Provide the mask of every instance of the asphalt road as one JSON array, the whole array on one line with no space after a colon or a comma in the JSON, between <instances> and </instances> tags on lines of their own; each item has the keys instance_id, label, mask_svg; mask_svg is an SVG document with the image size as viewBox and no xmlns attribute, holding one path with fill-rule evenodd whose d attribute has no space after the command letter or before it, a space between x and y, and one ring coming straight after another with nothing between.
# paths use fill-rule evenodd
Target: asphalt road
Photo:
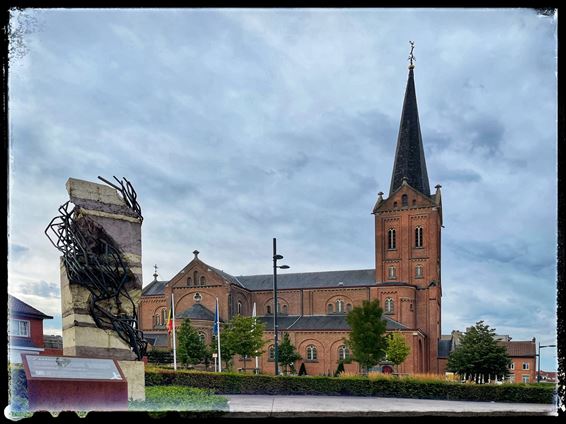
<instances>
[{"instance_id":1,"label":"asphalt road","mask_svg":"<svg viewBox=\"0 0 566 424\"><path fill-rule=\"evenodd\" d=\"M445 416L518 415L557 415L555 405L547 404L451 401L437 400L341 396L281 396L259 395L222 395L229 399L229 417L291 417L358 416L408 416L441 415Z\"/></svg>"}]
</instances>

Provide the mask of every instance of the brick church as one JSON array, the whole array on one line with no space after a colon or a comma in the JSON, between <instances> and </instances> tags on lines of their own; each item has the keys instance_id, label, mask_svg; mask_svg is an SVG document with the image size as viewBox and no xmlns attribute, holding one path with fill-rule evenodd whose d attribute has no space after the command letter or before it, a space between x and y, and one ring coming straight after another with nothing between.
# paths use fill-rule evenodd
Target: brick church
<instances>
[{"instance_id":1,"label":"brick church","mask_svg":"<svg viewBox=\"0 0 566 424\"><path fill-rule=\"evenodd\" d=\"M439 359L438 348L441 336L441 245L442 211L440 185L430 192L418 114L414 77L414 66L411 61L402 112L389 194L385 199L380 191L372 211L375 221L375 267L371 269L278 274L278 316L280 336L286 332L303 359L297 362L297 369L303 361L309 375L333 374L340 360L351 356L343 340L350 334L345 315L364 300L378 299L383 310L388 332L396 331L401 333L412 349L408 357L398 368L399 373L436 373L445 371ZM251 315L255 302L258 318L266 324L264 354L258 359L261 372L274 373L273 353L273 275L233 276L203 261L195 250L194 258L168 281L158 281L157 277L143 289L139 307L140 328L155 349L171 349L171 341L166 329L167 308L174 293L177 328L184 318L189 318L207 344L211 342L216 297L219 299L220 321L227 322L236 314ZM346 371L359 373L359 364L352 362L344 366ZM234 368L243 367L242 358L234 357Z\"/></svg>"}]
</instances>

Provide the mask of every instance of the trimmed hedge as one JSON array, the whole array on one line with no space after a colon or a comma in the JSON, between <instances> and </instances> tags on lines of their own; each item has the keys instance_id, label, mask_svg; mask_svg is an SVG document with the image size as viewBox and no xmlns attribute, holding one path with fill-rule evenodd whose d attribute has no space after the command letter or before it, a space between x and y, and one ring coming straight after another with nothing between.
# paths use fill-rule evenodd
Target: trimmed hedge
<instances>
[{"instance_id":1,"label":"trimmed hedge","mask_svg":"<svg viewBox=\"0 0 566 424\"><path fill-rule=\"evenodd\" d=\"M444 400L487 401L553 404L553 395L556 388L543 385L505 384L498 385L484 384L465 384L454 382L431 382L407 381L394 379L372 380L365 377L353 378L278 376L201 372L181 370L176 371L162 370L146 370L146 386L187 386L212 390L217 394L256 394L279 395L339 395L393 397Z\"/></svg>"}]
</instances>

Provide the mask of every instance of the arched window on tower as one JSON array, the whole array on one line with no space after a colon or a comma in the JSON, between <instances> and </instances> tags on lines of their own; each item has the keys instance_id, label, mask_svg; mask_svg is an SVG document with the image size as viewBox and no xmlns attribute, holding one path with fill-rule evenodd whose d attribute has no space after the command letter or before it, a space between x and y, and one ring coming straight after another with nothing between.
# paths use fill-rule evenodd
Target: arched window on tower
<instances>
[{"instance_id":1,"label":"arched window on tower","mask_svg":"<svg viewBox=\"0 0 566 424\"><path fill-rule=\"evenodd\" d=\"M201 276L200 279L200 285L202 286L206 285L206 281L204 276Z\"/></svg>"},{"instance_id":2,"label":"arched window on tower","mask_svg":"<svg viewBox=\"0 0 566 424\"><path fill-rule=\"evenodd\" d=\"M391 228L388 231L388 249L392 250L395 249L396 249L396 230Z\"/></svg>"},{"instance_id":3,"label":"arched window on tower","mask_svg":"<svg viewBox=\"0 0 566 424\"><path fill-rule=\"evenodd\" d=\"M334 310L333 305L334 304L330 303L327 306L327 313L330 314L334 313Z\"/></svg>"},{"instance_id":4,"label":"arched window on tower","mask_svg":"<svg viewBox=\"0 0 566 424\"><path fill-rule=\"evenodd\" d=\"M189 277L187 279L187 286L191 286L192 284L192 279L193 278Z\"/></svg>"},{"instance_id":5,"label":"arched window on tower","mask_svg":"<svg viewBox=\"0 0 566 424\"><path fill-rule=\"evenodd\" d=\"M393 205L394 209L397 209L398 207L398 203L395 201Z\"/></svg>"},{"instance_id":6,"label":"arched window on tower","mask_svg":"<svg viewBox=\"0 0 566 424\"><path fill-rule=\"evenodd\" d=\"M412 205L413 207L416 206L416 199L413 199L412 201Z\"/></svg>"},{"instance_id":7,"label":"arched window on tower","mask_svg":"<svg viewBox=\"0 0 566 424\"><path fill-rule=\"evenodd\" d=\"M316 361L317 359L317 350L315 346L313 345L308 345L306 349L307 356L307 360L312 361Z\"/></svg>"},{"instance_id":8,"label":"arched window on tower","mask_svg":"<svg viewBox=\"0 0 566 424\"><path fill-rule=\"evenodd\" d=\"M239 301L238 300L237 307L237 314L242 314L242 303Z\"/></svg>"},{"instance_id":9,"label":"arched window on tower","mask_svg":"<svg viewBox=\"0 0 566 424\"><path fill-rule=\"evenodd\" d=\"M198 285L198 274L196 270L193 273L193 279L195 286Z\"/></svg>"},{"instance_id":10,"label":"arched window on tower","mask_svg":"<svg viewBox=\"0 0 566 424\"><path fill-rule=\"evenodd\" d=\"M392 298L386 298L385 303L385 313L390 314L392 314L394 311L394 302Z\"/></svg>"},{"instance_id":11,"label":"arched window on tower","mask_svg":"<svg viewBox=\"0 0 566 424\"><path fill-rule=\"evenodd\" d=\"M423 269L422 265L418 264L417 264L415 268L415 278L423 278Z\"/></svg>"},{"instance_id":12,"label":"arched window on tower","mask_svg":"<svg viewBox=\"0 0 566 424\"><path fill-rule=\"evenodd\" d=\"M424 247L423 246L423 228L420 226L419 226L415 228L415 247L420 248Z\"/></svg>"},{"instance_id":13,"label":"arched window on tower","mask_svg":"<svg viewBox=\"0 0 566 424\"><path fill-rule=\"evenodd\" d=\"M402 197L402 206L404 207L408 206L408 198L407 194L403 194Z\"/></svg>"},{"instance_id":14,"label":"arched window on tower","mask_svg":"<svg viewBox=\"0 0 566 424\"><path fill-rule=\"evenodd\" d=\"M336 313L343 313L344 311L344 301L342 300L337 300L336 303Z\"/></svg>"},{"instance_id":15,"label":"arched window on tower","mask_svg":"<svg viewBox=\"0 0 566 424\"><path fill-rule=\"evenodd\" d=\"M165 325L168 317L167 316L167 309L165 308L164 307L161 311L161 320L160 325Z\"/></svg>"},{"instance_id":16,"label":"arched window on tower","mask_svg":"<svg viewBox=\"0 0 566 424\"><path fill-rule=\"evenodd\" d=\"M388 279L396 279L396 270L395 266L389 266L388 269Z\"/></svg>"},{"instance_id":17,"label":"arched window on tower","mask_svg":"<svg viewBox=\"0 0 566 424\"><path fill-rule=\"evenodd\" d=\"M267 305L266 308L266 312L268 315L272 314L272 312L271 305Z\"/></svg>"}]
</instances>

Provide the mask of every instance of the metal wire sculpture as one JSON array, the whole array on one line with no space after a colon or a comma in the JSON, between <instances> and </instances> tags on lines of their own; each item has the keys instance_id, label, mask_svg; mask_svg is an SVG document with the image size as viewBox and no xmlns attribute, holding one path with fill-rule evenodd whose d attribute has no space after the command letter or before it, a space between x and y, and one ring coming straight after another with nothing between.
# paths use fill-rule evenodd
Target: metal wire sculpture
<instances>
[{"instance_id":1,"label":"metal wire sculpture","mask_svg":"<svg viewBox=\"0 0 566 424\"><path fill-rule=\"evenodd\" d=\"M138 329L138 321L136 306L129 293L129 289L136 287L136 277L131 270L117 244L101 225L88 216L80 213L80 209L68 201L59 207L59 215L52 219L44 232L54 246L62 253L64 265L70 282L84 287L90 291L89 312L98 328L113 329L123 341L129 344L139 360L145 356L148 342L144 339L142 331ZM114 177L120 185L121 189L100 177L103 181L120 191L129 207L142 219L139 205L136 200L137 195L131 184L124 178L125 184Z\"/></svg>"}]
</instances>

